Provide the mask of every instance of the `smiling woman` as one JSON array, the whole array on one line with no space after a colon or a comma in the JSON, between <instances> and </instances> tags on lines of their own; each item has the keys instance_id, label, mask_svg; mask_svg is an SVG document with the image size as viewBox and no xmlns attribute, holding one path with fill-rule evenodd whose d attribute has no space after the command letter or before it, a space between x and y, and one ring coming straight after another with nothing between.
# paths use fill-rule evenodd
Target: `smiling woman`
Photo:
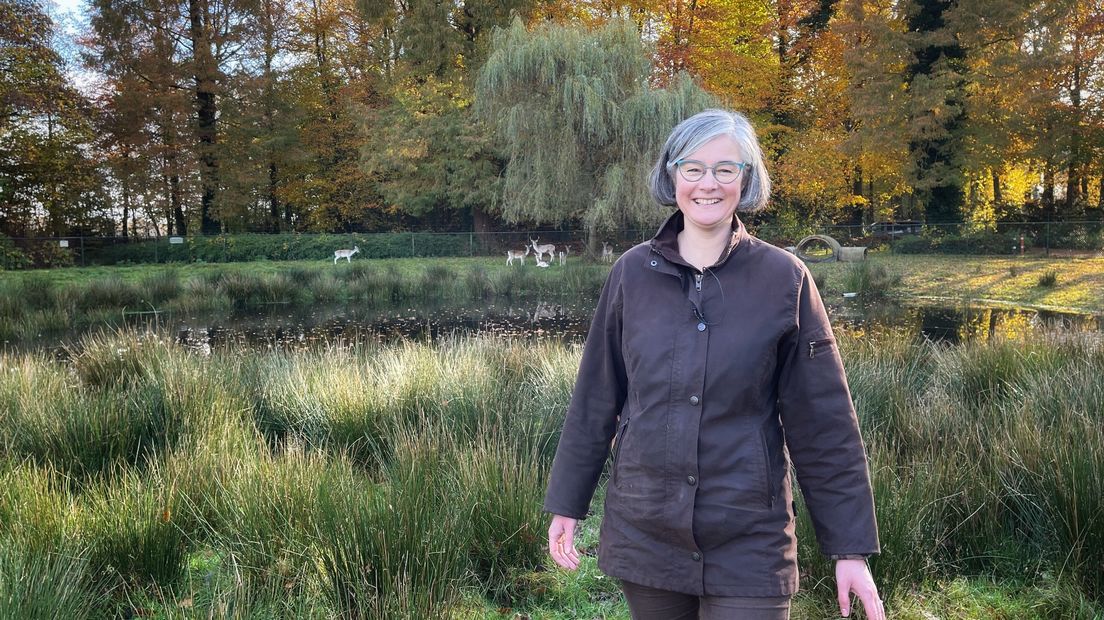
<instances>
[{"instance_id":1,"label":"smiling woman","mask_svg":"<svg viewBox=\"0 0 1104 620\"><path fill-rule=\"evenodd\" d=\"M612 445L613 455L599 546L599 568L620 580L633 618L739 618L785 620L798 584L790 462L795 466L823 553L834 560L840 612L848 616L851 594L858 595L869 619L884 620L884 610L865 558L880 551L867 461L833 332L811 274L795 256L749 235L736 213L764 207L771 187L755 132L744 116L721 110L708 110L679 123L668 138L651 176L652 195L658 203L677 207L652 240L625 252L611 270L595 312L549 481L544 509L553 515L547 544L555 562L568 570L580 566L574 539L576 523L584 518Z\"/></svg>"}]
</instances>

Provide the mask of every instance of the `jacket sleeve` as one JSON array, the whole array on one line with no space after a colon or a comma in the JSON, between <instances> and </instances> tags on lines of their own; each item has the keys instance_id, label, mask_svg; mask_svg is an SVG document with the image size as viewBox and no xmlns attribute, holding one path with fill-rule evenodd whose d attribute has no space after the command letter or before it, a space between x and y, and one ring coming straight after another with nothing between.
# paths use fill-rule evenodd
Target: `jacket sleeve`
<instances>
[{"instance_id":1,"label":"jacket sleeve","mask_svg":"<svg viewBox=\"0 0 1104 620\"><path fill-rule=\"evenodd\" d=\"M879 552L876 518L866 455L843 367L828 318L812 277L802 264L797 279L795 322L780 344L779 407L787 445L821 550L826 555L865 555Z\"/></svg>"},{"instance_id":2,"label":"jacket sleeve","mask_svg":"<svg viewBox=\"0 0 1104 620\"><path fill-rule=\"evenodd\" d=\"M627 380L622 351L622 299L620 283L624 260L615 264L604 285L585 344L580 366L551 471L544 506L545 512L580 519L585 518L595 489L605 463L616 428L617 418L626 399Z\"/></svg>"}]
</instances>

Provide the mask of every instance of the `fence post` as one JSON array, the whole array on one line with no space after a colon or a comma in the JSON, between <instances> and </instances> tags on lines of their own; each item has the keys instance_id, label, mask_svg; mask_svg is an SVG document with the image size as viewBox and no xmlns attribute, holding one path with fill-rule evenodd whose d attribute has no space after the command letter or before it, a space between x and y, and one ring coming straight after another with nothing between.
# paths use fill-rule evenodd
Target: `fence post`
<instances>
[{"instance_id":1,"label":"fence post","mask_svg":"<svg viewBox=\"0 0 1104 620\"><path fill-rule=\"evenodd\" d=\"M1049 258L1049 249L1050 227L1050 223L1048 220L1045 227L1045 256Z\"/></svg>"},{"instance_id":2,"label":"fence post","mask_svg":"<svg viewBox=\"0 0 1104 620\"><path fill-rule=\"evenodd\" d=\"M82 267L86 266L85 260L84 243L84 239L83 234L79 237L80 242L81 262Z\"/></svg>"},{"instance_id":3,"label":"fence post","mask_svg":"<svg viewBox=\"0 0 1104 620\"><path fill-rule=\"evenodd\" d=\"M474 232L470 230L469 235L469 256L474 256Z\"/></svg>"},{"instance_id":4,"label":"fence post","mask_svg":"<svg viewBox=\"0 0 1104 620\"><path fill-rule=\"evenodd\" d=\"M415 239L414 232L411 232L411 258L415 258Z\"/></svg>"}]
</instances>

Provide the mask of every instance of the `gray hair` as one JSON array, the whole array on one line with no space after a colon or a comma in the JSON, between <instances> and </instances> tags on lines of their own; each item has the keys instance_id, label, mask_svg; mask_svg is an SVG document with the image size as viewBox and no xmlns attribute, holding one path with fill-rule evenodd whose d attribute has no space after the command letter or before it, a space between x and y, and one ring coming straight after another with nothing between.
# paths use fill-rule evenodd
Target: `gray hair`
<instances>
[{"instance_id":1,"label":"gray hair","mask_svg":"<svg viewBox=\"0 0 1104 620\"><path fill-rule=\"evenodd\" d=\"M660 204L670 206L676 205L674 176L676 172L674 162L686 157L717 136L727 135L735 141L747 163L751 165L741 178L741 198L736 210L749 212L759 210L766 206L770 194L771 182L765 167L762 151L753 128L747 118L741 114L718 109L708 109L680 122L671 132L649 177L649 185L652 196Z\"/></svg>"}]
</instances>

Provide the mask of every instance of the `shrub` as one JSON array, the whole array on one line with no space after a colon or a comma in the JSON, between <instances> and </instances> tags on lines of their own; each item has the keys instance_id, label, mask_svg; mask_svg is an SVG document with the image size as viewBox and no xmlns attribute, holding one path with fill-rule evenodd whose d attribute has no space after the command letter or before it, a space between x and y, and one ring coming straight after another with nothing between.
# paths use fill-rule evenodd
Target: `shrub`
<instances>
[{"instance_id":1,"label":"shrub","mask_svg":"<svg viewBox=\"0 0 1104 620\"><path fill-rule=\"evenodd\" d=\"M1052 287L1056 286L1058 280L1057 271L1050 270L1039 276L1037 283L1039 287Z\"/></svg>"},{"instance_id":2,"label":"shrub","mask_svg":"<svg viewBox=\"0 0 1104 620\"><path fill-rule=\"evenodd\" d=\"M890 247L894 253L905 254L933 253L950 254L1005 255L1016 254L1019 250L1019 235L1011 232L1005 233L998 233L983 231L966 233L961 235L939 235L925 234L917 236L906 236L893 242Z\"/></svg>"},{"instance_id":3,"label":"shrub","mask_svg":"<svg viewBox=\"0 0 1104 620\"><path fill-rule=\"evenodd\" d=\"M16 247L12 240L7 236L0 234L0 271L5 270L24 269L28 268L32 265L31 261L20 249Z\"/></svg>"},{"instance_id":4,"label":"shrub","mask_svg":"<svg viewBox=\"0 0 1104 620\"><path fill-rule=\"evenodd\" d=\"M33 267L48 268L69 267L75 264L72 248L62 248L56 239L29 241L24 248L23 252Z\"/></svg>"}]
</instances>

